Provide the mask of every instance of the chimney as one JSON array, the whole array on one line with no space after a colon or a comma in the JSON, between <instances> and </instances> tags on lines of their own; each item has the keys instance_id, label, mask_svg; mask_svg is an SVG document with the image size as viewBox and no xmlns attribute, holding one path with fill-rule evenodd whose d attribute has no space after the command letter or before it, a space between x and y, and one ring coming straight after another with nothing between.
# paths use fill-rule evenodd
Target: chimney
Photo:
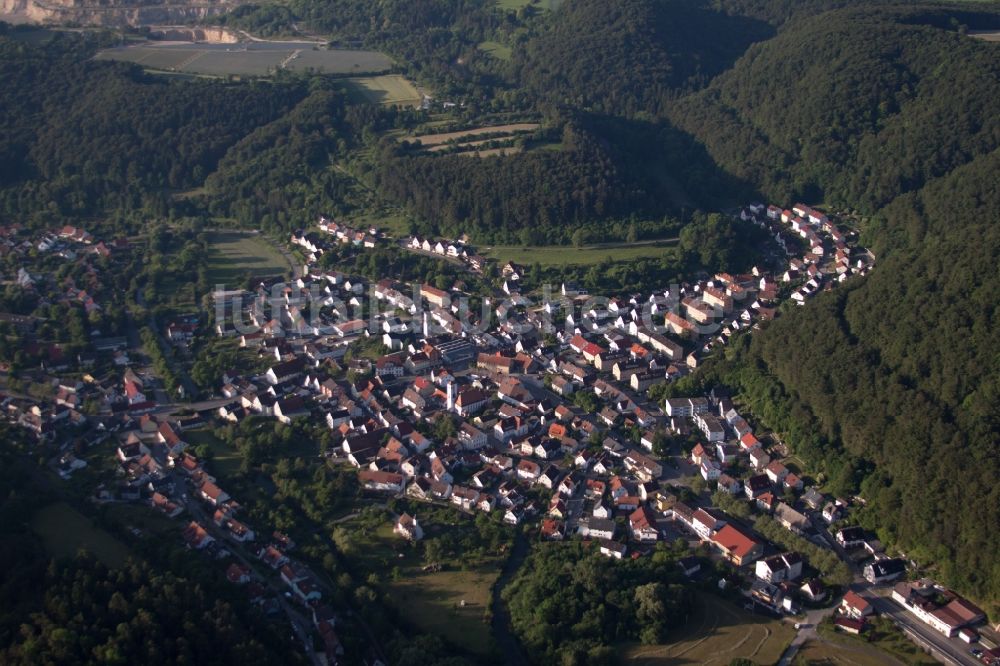
<instances>
[{"instance_id":1,"label":"chimney","mask_svg":"<svg viewBox=\"0 0 1000 666\"><path fill-rule=\"evenodd\" d=\"M454 382L449 382L447 385L447 402L446 406L448 411L454 411L455 403L455 393Z\"/></svg>"}]
</instances>

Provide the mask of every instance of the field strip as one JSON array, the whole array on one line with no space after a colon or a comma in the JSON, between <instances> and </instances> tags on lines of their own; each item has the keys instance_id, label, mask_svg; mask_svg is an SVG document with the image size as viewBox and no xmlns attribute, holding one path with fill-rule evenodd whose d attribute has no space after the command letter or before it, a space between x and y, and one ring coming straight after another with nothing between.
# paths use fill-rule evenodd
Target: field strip
<instances>
[{"instance_id":1,"label":"field strip","mask_svg":"<svg viewBox=\"0 0 1000 666\"><path fill-rule=\"evenodd\" d=\"M517 132L532 131L540 127L540 123L518 123L514 124L482 127L448 133L432 134L410 137L402 137L403 140L420 141L423 146L433 146L445 143L451 140L465 137L481 135L509 135Z\"/></svg>"},{"instance_id":2,"label":"field strip","mask_svg":"<svg viewBox=\"0 0 1000 666\"><path fill-rule=\"evenodd\" d=\"M185 68L201 57L207 53L207 51L197 51L191 56L172 68L179 70Z\"/></svg>"}]
</instances>

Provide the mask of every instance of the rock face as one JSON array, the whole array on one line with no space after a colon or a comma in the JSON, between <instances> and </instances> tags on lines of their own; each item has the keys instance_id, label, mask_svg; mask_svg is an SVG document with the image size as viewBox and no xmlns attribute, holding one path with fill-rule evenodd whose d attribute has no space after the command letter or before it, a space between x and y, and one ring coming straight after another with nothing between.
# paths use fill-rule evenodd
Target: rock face
<instances>
[{"instance_id":1,"label":"rock face","mask_svg":"<svg viewBox=\"0 0 1000 666\"><path fill-rule=\"evenodd\" d=\"M239 42L237 35L221 27L197 27L175 26L150 26L150 38L166 41L176 41L218 43L230 44Z\"/></svg>"},{"instance_id":2,"label":"rock face","mask_svg":"<svg viewBox=\"0 0 1000 666\"><path fill-rule=\"evenodd\" d=\"M170 25L197 21L228 11L239 3L228 0L197 0L191 3L178 2L172 3L155 0L147 3L139 0L43 0L0 0L0 13L20 20L41 23L73 23L98 26L131 26ZM208 28L206 35L215 31Z\"/></svg>"}]
</instances>

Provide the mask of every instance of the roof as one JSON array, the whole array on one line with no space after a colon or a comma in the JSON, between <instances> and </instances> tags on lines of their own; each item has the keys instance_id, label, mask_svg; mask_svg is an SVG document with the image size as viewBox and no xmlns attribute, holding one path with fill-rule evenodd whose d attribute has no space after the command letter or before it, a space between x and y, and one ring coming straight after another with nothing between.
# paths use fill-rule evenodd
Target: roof
<instances>
[{"instance_id":1,"label":"roof","mask_svg":"<svg viewBox=\"0 0 1000 666\"><path fill-rule=\"evenodd\" d=\"M749 554L753 548L760 545L759 541L732 525L728 523L712 537L712 540L722 548L735 555L742 558Z\"/></svg>"},{"instance_id":2,"label":"roof","mask_svg":"<svg viewBox=\"0 0 1000 666\"><path fill-rule=\"evenodd\" d=\"M855 609L862 612L868 609L870 606L869 602L863 597L853 591L848 591L844 596L842 603L844 605Z\"/></svg>"}]
</instances>

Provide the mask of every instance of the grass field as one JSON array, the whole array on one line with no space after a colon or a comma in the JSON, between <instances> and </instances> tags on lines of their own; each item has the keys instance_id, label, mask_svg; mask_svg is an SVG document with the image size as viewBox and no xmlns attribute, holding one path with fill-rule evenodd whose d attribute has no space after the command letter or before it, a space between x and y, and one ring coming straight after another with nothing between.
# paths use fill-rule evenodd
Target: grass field
<instances>
[{"instance_id":1,"label":"grass field","mask_svg":"<svg viewBox=\"0 0 1000 666\"><path fill-rule=\"evenodd\" d=\"M510 47L494 41L484 41L478 45L478 48L483 51L492 55L498 59L504 61L510 61L512 54L512 50Z\"/></svg>"},{"instance_id":2,"label":"grass field","mask_svg":"<svg viewBox=\"0 0 1000 666\"><path fill-rule=\"evenodd\" d=\"M647 666L697 664L724 666L737 657L748 658L759 664L774 664L794 637L795 631L791 625L777 620L750 614L731 603L707 593L700 593L696 600L696 608L685 625L676 628L672 642L664 645L648 646L630 646L623 651L622 661L629 664Z\"/></svg>"},{"instance_id":3,"label":"grass field","mask_svg":"<svg viewBox=\"0 0 1000 666\"><path fill-rule=\"evenodd\" d=\"M535 8L547 10L555 10L562 4L563 0L497 0L497 7L506 10L518 10L524 7L530 6Z\"/></svg>"},{"instance_id":4,"label":"grass field","mask_svg":"<svg viewBox=\"0 0 1000 666\"><path fill-rule=\"evenodd\" d=\"M244 274L249 273L254 276L262 276L284 274L289 271L290 266L281 254L265 239L257 236L236 232L212 232L210 239L212 251L208 263L209 282L213 287L218 284L233 285L241 279Z\"/></svg>"},{"instance_id":5,"label":"grass field","mask_svg":"<svg viewBox=\"0 0 1000 666\"><path fill-rule=\"evenodd\" d=\"M491 600L491 589L499 574L499 569L491 571L445 571L433 573L417 573L390 585L393 602L405 618L420 630L441 635L450 641L472 652L485 655L494 651L494 645L490 626L486 616Z\"/></svg>"},{"instance_id":6,"label":"grass field","mask_svg":"<svg viewBox=\"0 0 1000 666\"><path fill-rule=\"evenodd\" d=\"M536 262L543 266L591 265L600 263L609 257L614 261L628 261L643 258L654 258L662 256L665 250L673 244L665 240L662 244L586 246L579 248L568 246L496 246L483 249L483 254L502 263L513 261L523 264L532 264Z\"/></svg>"},{"instance_id":7,"label":"grass field","mask_svg":"<svg viewBox=\"0 0 1000 666\"><path fill-rule=\"evenodd\" d=\"M360 74L382 72L391 68L392 61L382 53L362 50L318 49L311 43L256 43L249 45L228 45L173 43L154 44L149 42L137 45L111 48L101 51L95 58L99 60L118 60L136 63L153 70L175 71L216 76L236 75L251 76L265 76L281 68L298 71L310 70L328 74Z\"/></svg>"},{"instance_id":8,"label":"grass field","mask_svg":"<svg viewBox=\"0 0 1000 666\"><path fill-rule=\"evenodd\" d=\"M239 452L217 438L208 430L199 429L189 431L184 434L185 441L192 446L206 445L212 450L212 458L209 462L212 471L222 479L229 478L239 472L242 460Z\"/></svg>"},{"instance_id":9,"label":"grass field","mask_svg":"<svg viewBox=\"0 0 1000 666\"><path fill-rule=\"evenodd\" d=\"M54 557L72 557L81 549L85 549L110 568L124 565L130 551L120 542L103 530L94 526L89 519L64 502L58 502L38 510L31 519L31 527L42 540L47 551Z\"/></svg>"},{"instance_id":10,"label":"grass field","mask_svg":"<svg viewBox=\"0 0 1000 666\"><path fill-rule=\"evenodd\" d=\"M488 126L452 132L420 135L409 137L402 137L407 140L414 141L419 140L422 146L427 147L440 145L453 141L458 141L465 138L487 136L498 138L514 135L518 133L534 131L540 127L539 123L515 123L506 125Z\"/></svg>"},{"instance_id":11,"label":"grass field","mask_svg":"<svg viewBox=\"0 0 1000 666\"><path fill-rule=\"evenodd\" d=\"M345 80L350 90L357 98L370 103L419 107L422 101L421 95L414 85L402 75L392 74L372 77L354 77Z\"/></svg>"},{"instance_id":12,"label":"grass field","mask_svg":"<svg viewBox=\"0 0 1000 666\"><path fill-rule=\"evenodd\" d=\"M830 624L821 623L817 628L821 641L812 641L814 653L831 653L836 660L819 663L844 664L848 666L864 666L880 664L888 664L892 666L934 666L938 662L922 651L887 619L877 619L869 624L869 628L863 636L854 636L836 631Z\"/></svg>"}]
</instances>

